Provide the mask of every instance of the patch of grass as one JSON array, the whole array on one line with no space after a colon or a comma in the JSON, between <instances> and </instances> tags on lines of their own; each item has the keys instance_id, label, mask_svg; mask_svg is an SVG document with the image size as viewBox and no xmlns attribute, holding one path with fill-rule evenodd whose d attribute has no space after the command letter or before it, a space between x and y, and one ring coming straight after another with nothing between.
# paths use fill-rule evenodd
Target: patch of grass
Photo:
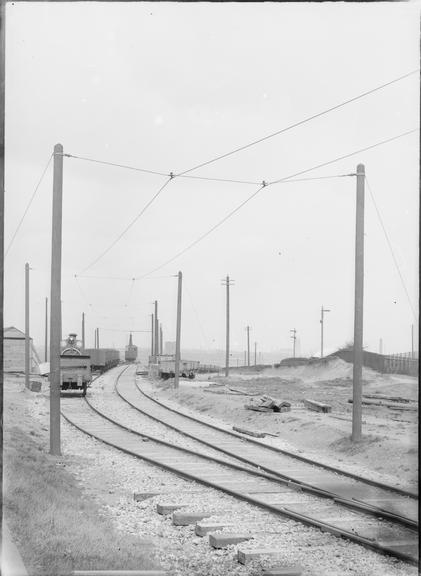
<instances>
[{"instance_id":1,"label":"patch of grass","mask_svg":"<svg viewBox=\"0 0 421 576\"><path fill-rule=\"evenodd\" d=\"M36 421L26 416L22 427L16 425L6 429L3 460L4 472L4 486L3 509L6 519L31 576L54 576L71 574L74 569L152 569L158 567L151 544L132 535L125 535L117 531L109 520L101 516L97 503L87 498L73 476L59 464L56 459L48 454L46 434L41 432L41 425ZM24 428L32 429L29 434Z\"/></svg>"}]
</instances>

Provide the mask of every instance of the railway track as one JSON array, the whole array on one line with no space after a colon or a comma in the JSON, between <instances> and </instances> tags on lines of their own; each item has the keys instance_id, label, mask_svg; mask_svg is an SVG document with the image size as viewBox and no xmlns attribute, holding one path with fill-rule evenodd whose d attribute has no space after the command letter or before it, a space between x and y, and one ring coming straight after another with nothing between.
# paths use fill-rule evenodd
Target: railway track
<instances>
[{"instance_id":1,"label":"railway track","mask_svg":"<svg viewBox=\"0 0 421 576\"><path fill-rule=\"evenodd\" d=\"M233 437L221 431L169 411L141 393L135 384L132 372L125 369L117 377L116 387L119 395L137 409L139 418L152 418L224 454L224 459L203 454L199 451L183 448L133 430L94 407L87 399L67 399L62 402L62 414L72 424L84 432L124 452L148 461L184 477L225 492L235 497L270 511L356 542L381 553L388 554L414 564L418 563L417 521L409 514L403 515L403 504L410 501L399 494L399 510L384 510L362 500L355 501L347 494L340 494L327 490L326 477L318 476L316 482L314 468L312 479L295 465L295 469L276 457L287 458L282 454L262 454L265 447L254 445L245 439ZM366 490L380 490L377 488L364 486ZM354 485L353 494L359 491Z\"/></svg>"}]
</instances>

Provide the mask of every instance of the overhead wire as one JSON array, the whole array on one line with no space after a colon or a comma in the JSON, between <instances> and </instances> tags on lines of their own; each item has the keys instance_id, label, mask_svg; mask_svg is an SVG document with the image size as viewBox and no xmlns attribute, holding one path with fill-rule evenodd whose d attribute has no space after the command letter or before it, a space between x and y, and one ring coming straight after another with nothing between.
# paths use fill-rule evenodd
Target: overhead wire
<instances>
[{"instance_id":1,"label":"overhead wire","mask_svg":"<svg viewBox=\"0 0 421 576\"><path fill-rule=\"evenodd\" d=\"M244 150L253 146L306 123L340 108L350 103L354 102L408 77L419 72L419 68L378 86L320 112L305 118L304 119L249 143L224 154L219 155L214 158L196 165L175 175L178 177L182 176L192 171L205 166Z\"/></svg>"},{"instance_id":2,"label":"overhead wire","mask_svg":"<svg viewBox=\"0 0 421 576\"><path fill-rule=\"evenodd\" d=\"M28 211L33 201L42 182L50 164L53 154L51 154L46 165L30 199L18 224L5 252L4 256L5 260L15 239L25 218Z\"/></svg>"},{"instance_id":3,"label":"overhead wire","mask_svg":"<svg viewBox=\"0 0 421 576\"><path fill-rule=\"evenodd\" d=\"M161 193L169 183L173 177L169 177L165 182L158 190L142 209L135 217L104 251L87 266L80 272L83 273L88 270L108 253L127 232L138 220Z\"/></svg>"},{"instance_id":4,"label":"overhead wire","mask_svg":"<svg viewBox=\"0 0 421 576\"><path fill-rule=\"evenodd\" d=\"M404 279L402 274L395 254L385 225L379 209L376 202L374 195L368 180L367 176L365 176L365 179L377 216L385 237L387 243L395 266L408 301L410 307L415 320L417 320L417 316L414 308Z\"/></svg>"},{"instance_id":5,"label":"overhead wire","mask_svg":"<svg viewBox=\"0 0 421 576\"><path fill-rule=\"evenodd\" d=\"M143 279L153 273L163 268L178 258L197 244L225 222L256 196L265 188L269 186L290 181L295 177L326 166L368 150L415 132L420 129L417 128L362 149L341 156L331 160L300 171L286 177L273 181L267 183L265 182L252 194L243 201L235 208L228 213L223 219L219 221L206 232L199 237L164 263L156 267L149 272L143 275L137 277L137 279ZM355 176L355 172L350 174L343 174L337 176L346 177Z\"/></svg>"}]
</instances>

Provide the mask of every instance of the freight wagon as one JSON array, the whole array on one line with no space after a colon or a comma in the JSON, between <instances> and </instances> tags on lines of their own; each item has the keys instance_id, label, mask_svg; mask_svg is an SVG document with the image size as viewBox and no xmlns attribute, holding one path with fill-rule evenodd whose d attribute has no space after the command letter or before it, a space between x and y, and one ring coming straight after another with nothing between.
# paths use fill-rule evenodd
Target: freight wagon
<instances>
[{"instance_id":1,"label":"freight wagon","mask_svg":"<svg viewBox=\"0 0 421 576\"><path fill-rule=\"evenodd\" d=\"M138 352L138 350L137 346L133 344L132 339L132 334L130 334L130 337L128 346L126 346L125 351L125 361L128 362L135 362L137 358Z\"/></svg>"},{"instance_id":2,"label":"freight wagon","mask_svg":"<svg viewBox=\"0 0 421 576\"><path fill-rule=\"evenodd\" d=\"M174 378L175 374L175 355L162 355L158 357L158 372L159 376L163 379ZM180 359L179 370L179 376L184 378L195 379L195 372L198 370L200 363L199 361L189 361Z\"/></svg>"},{"instance_id":3,"label":"freight wagon","mask_svg":"<svg viewBox=\"0 0 421 576\"><path fill-rule=\"evenodd\" d=\"M106 348L88 348L84 350L85 354L90 356L91 362L91 367L92 371L97 371L104 372L118 365L120 361L120 354L118 350Z\"/></svg>"}]
</instances>

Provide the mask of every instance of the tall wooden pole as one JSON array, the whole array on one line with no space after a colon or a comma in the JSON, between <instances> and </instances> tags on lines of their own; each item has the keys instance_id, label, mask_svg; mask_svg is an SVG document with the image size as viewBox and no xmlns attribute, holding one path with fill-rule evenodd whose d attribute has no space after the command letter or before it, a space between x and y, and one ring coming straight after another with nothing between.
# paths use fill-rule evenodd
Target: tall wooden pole
<instances>
[{"instance_id":1,"label":"tall wooden pole","mask_svg":"<svg viewBox=\"0 0 421 576\"><path fill-rule=\"evenodd\" d=\"M225 369L225 377L228 377L229 373L229 366L230 344L230 279L228 274L225 281L226 289L226 346Z\"/></svg>"},{"instance_id":2,"label":"tall wooden pole","mask_svg":"<svg viewBox=\"0 0 421 576\"><path fill-rule=\"evenodd\" d=\"M181 328L181 316L182 294L182 273L180 270L178 273L178 284L177 307L177 313L176 336L176 343L175 366L175 370L174 387L177 388L179 387L180 358L180 350Z\"/></svg>"},{"instance_id":3,"label":"tall wooden pole","mask_svg":"<svg viewBox=\"0 0 421 576\"><path fill-rule=\"evenodd\" d=\"M153 363L155 362L154 355L154 315L152 312L151 317L151 362Z\"/></svg>"},{"instance_id":4,"label":"tall wooden pole","mask_svg":"<svg viewBox=\"0 0 421 576\"><path fill-rule=\"evenodd\" d=\"M97 328L97 329L97 347L99 350L100 346L99 330L99 328Z\"/></svg>"},{"instance_id":5,"label":"tall wooden pole","mask_svg":"<svg viewBox=\"0 0 421 576\"><path fill-rule=\"evenodd\" d=\"M82 349L85 349L85 314L83 311L82 316Z\"/></svg>"},{"instance_id":6,"label":"tall wooden pole","mask_svg":"<svg viewBox=\"0 0 421 576\"><path fill-rule=\"evenodd\" d=\"M411 359L414 359L414 326L412 323L411 328Z\"/></svg>"},{"instance_id":7,"label":"tall wooden pole","mask_svg":"<svg viewBox=\"0 0 421 576\"><path fill-rule=\"evenodd\" d=\"M154 347L155 349L154 354L155 358L155 362L158 362L159 350L159 331L158 310L158 303L159 302L155 301L154 306L155 306L154 319L155 324L154 327Z\"/></svg>"},{"instance_id":8,"label":"tall wooden pole","mask_svg":"<svg viewBox=\"0 0 421 576\"><path fill-rule=\"evenodd\" d=\"M3 454L3 388L4 378L3 374L4 364L3 350L4 326L4 227L4 182L5 178L4 163L4 154L0 154L0 159L0 453ZM4 151L5 121L5 28L6 2L3 0L0 4L0 150ZM3 458L0 458L0 493L3 494Z\"/></svg>"},{"instance_id":9,"label":"tall wooden pole","mask_svg":"<svg viewBox=\"0 0 421 576\"><path fill-rule=\"evenodd\" d=\"M363 305L364 283L364 200L365 168L363 164L358 164L357 169L356 217L355 263L355 294L354 317L354 335L353 358L353 407L352 430L352 441L356 442L361 440L362 430L362 376L363 354Z\"/></svg>"},{"instance_id":10,"label":"tall wooden pole","mask_svg":"<svg viewBox=\"0 0 421 576\"><path fill-rule=\"evenodd\" d=\"M257 363L257 342L255 342L254 345L254 364L256 367Z\"/></svg>"},{"instance_id":11,"label":"tall wooden pole","mask_svg":"<svg viewBox=\"0 0 421 576\"><path fill-rule=\"evenodd\" d=\"M29 265L27 262L25 265L25 385L29 388L30 370L30 332L29 309Z\"/></svg>"},{"instance_id":12,"label":"tall wooden pole","mask_svg":"<svg viewBox=\"0 0 421 576\"><path fill-rule=\"evenodd\" d=\"M63 148L61 144L56 144L54 148L53 202L52 215L52 243L50 313L50 453L54 455L61 455L60 427L60 388L61 384L60 361L61 317L61 267L62 245L62 199L63 177Z\"/></svg>"},{"instance_id":13,"label":"tall wooden pole","mask_svg":"<svg viewBox=\"0 0 421 576\"><path fill-rule=\"evenodd\" d=\"M163 335L162 324L160 324L160 339L159 354L162 355L163 353Z\"/></svg>"},{"instance_id":14,"label":"tall wooden pole","mask_svg":"<svg viewBox=\"0 0 421 576\"><path fill-rule=\"evenodd\" d=\"M250 337L249 339L250 333L250 327L248 326L246 327L247 333L247 366L250 366Z\"/></svg>"},{"instance_id":15,"label":"tall wooden pole","mask_svg":"<svg viewBox=\"0 0 421 576\"><path fill-rule=\"evenodd\" d=\"M48 297L46 297L45 300L45 350L44 361L47 362L48 360Z\"/></svg>"}]
</instances>

